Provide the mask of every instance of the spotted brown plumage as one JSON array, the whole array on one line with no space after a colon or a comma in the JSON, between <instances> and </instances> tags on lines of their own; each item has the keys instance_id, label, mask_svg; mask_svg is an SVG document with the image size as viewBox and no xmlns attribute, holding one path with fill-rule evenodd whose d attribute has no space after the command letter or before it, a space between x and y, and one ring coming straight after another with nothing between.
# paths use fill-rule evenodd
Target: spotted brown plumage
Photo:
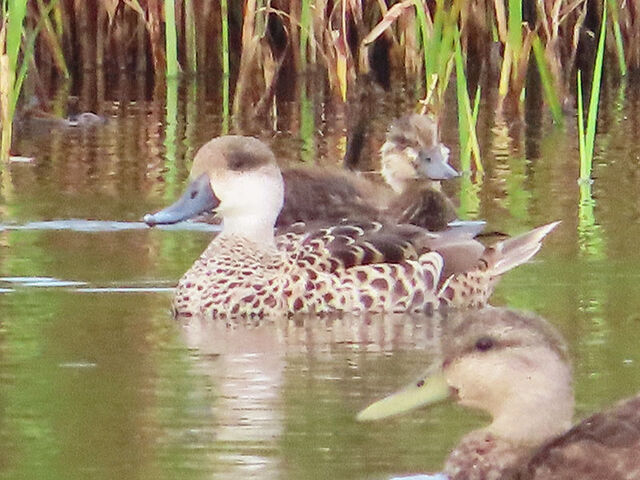
<instances>
[{"instance_id":1,"label":"spotted brown plumage","mask_svg":"<svg viewBox=\"0 0 640 480\"><path fill-rule=\"evenodd\" d=\"M195 158L191 176L194 180L183 197L175 205L144 219L150 224L165 223L168 217L182 219L213 207L223 219L223 229L179 282L174 300L174 312L179 316L199 315L207 318L280 315L300 312L315 313L370 311L375 312L417 311L445 306L474 307L485 304L500 274L528 260L539 250L542 240L558 223L552 223L487 248L472 238L474 234L463 229L434 233L413 225L392 225L375 221L343 222L325 228L300 223L275 236L274 226L283 202L283 179L272 152L265 144L252 137L224 136L212 140L200 149Z\"/></svg>"},{"instance_id":2,"label":"spotted brown plumage","mask_svg":"<svg viewBox=\"0 0 640 480\"><path fill-rule=\"evenodd\" d=\"M481 310L451 313L442 322L441 356L419 379L395 394L373 404L359 414L359 420L374 420L401 413L442 400L451 394L462 405L484 410L491 414L492 420L488 426L467 434L453 450L447 459L442 473L450 480L567 480L640 479L640 395L626 400L611 408L595 414L571 427L574 405L571 372L567 347L559 333L545 320L535 315L502 308L487 308Z\"/></svg>"}]
</instances>

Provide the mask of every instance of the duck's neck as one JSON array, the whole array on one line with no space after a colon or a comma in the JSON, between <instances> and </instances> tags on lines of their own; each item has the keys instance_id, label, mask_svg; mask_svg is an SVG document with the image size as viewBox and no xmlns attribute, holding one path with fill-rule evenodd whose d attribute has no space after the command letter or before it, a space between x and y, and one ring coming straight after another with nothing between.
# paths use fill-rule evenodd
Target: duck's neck
<instances>
[{"instance_id":1,"label":"duck's neck","mask_svg":"<svg viewBox=\"0 0 640 480\"><path fill-rule=\"evenodd\" d=\"M263 245L267 248L275 245L274 230L275 219L269 218L259 215L243 215L241 216L225 217L223 221L223 228L219 238L232 237L230 236L241 237L251 241L259 245Z\"/></svg>"},{"instance_id":2,"label":"duck's neck","mask_svg":"<svg viewBox=\"0 0 640 480\"><path fill-rule=\"evenodd\" d=\"M496 436L517 444L538 445L546 440L564 433L571 427L574 410L574 396L571 384L571 371L568 365L557 362L545 371L526 376L507 401L495 406L492 412L493 421L485 430Z\"/></svg>"},{"instance_id":3,"label":"duck's neck","mask_svg":"<svg viewBox=\"0 0 640 480\"><path fill-rule=\"evenodd\" d=\"M223 229L219 237L223 238L231 236L244 238L253 242L259 246L264 245L265 249L274 246L274 231L276 220L283 205L284 187L280 171L271 169L264 173L258 172L229 180L226 187L235 192L242 192L242 195L226 196L224 204L220 206L218 210L223 222Z\"/></svg>"},{"instance_id":4,"label":"duck's neck","mask_svg":"<svg viewBox=\"0 0 640 480\"><path fill-rule=\"evenodd\" d=\"M400 194L404 192L407 187L409 182L415 177L415 171L403 153L398 151L396 146L387 140L380 149L381 161L381 174L383 178L396 194Z\"/></svg>"}]
</instances>

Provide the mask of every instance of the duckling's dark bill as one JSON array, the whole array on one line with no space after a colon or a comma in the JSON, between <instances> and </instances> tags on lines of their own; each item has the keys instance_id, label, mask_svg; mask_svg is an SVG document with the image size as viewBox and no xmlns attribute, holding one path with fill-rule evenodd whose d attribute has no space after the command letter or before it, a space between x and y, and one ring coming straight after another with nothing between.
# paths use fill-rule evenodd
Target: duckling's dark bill
<instances>
[{"instance_id":1,"label":"duckling's dark bill","mask_svg":"<svg viewBox=\"0 0 640 480\"><path fill-rule=\"evenodd\" d=\"M154 214L146 214L142 220L150 226L166 224L172 224L189 219L206 212L209 212L217 208L220 202L214 193L211 187L208 174L204 173L189 184L186 190L183 194L175 203L164 209Z\"/></svg>"},{"instance_id":2,"label":"duckling's dark bill","mask_svg":"<svg viewBox=\"0 0 640 480\"><path fill-rule=\"evenodd\" d=\"M435 180L445 180L455 178L460 176L460 173L448 163L448 149L439 144L429 149L421 150L418 154L419 159L418 172L423 176Z\"/></svg>"},{"instance_id":3,"label":"duckling's dark bill","mask_svg":"<svg viewBox=\"0 0 640 480\"><path fill-rule=\"evenodd\" d=\"M401 414L422 406L430 405L445 400L450 396L451 392L450 388L439 365L435 365L426 372L418 379L397 392L390 395L370 405L359 413L356 417L358 421L370 421L377 420Z\"/></svg>"}]
</instances>

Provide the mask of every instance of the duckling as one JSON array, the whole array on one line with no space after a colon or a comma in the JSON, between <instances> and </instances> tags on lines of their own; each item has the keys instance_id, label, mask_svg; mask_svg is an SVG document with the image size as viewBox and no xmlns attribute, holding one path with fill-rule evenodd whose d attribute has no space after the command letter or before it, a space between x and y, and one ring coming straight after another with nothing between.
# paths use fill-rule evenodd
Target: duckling
<instances>
[{"instance_id":1,"label":"duckling","mask_svg":"<svg viewBox=\"0 0 640 480\"><path fill-rule=\"evenodd\" d=\"M486 427L467 434L449 456L442 473L450 480L529 479L640 479L640 396L629 399L608 410L595 414L573 427L574 400L571 369L567 347L559 333L541 317L508 309L488 307L480 310L449 315L444 322L440 358L418 379L404 389L369 406L357 415L360 421L379 419L405 412L453 396L461 405L486 411L492 415L492 422Z\"/></svg>"},{"instance_id":2,"label":"duckling","mask_svg":"<svg viewBox=\"0 0 640 480\"><path fill-rule=\"evenodd\" d=\"M487 248L474 240L469 232L454 230L435 234L413 225L389 225L379 222L342 223L318 229L305 225L276 236L274 227L283 204L285 186L273 152L262 142L252 137L224 136L209 141L196 154L191 173L192 181L184 195L173 205L155 214L145 216L144 221L150 225L186 219L213 209L223 218L223 229L179 282L173 304L176 316L202 315L208 318L239 316L263 316L303 313L411 311L437 308L441 306L468 307L481 306L487 302L499 275L531 258L540 248L542 239L556 226L555 222Z\"/></svg>"},{"instance_id":3,"label":"duckling","mask_svg":"<svg viewBox=\"0 0 640 480\"><path fill-rule=\"evenodd\" d=\"M457 219L453 203L441 190L440 181L456 177L460 174L448 164L449 149L439 142L436 121L429 115L411 114L400 118L391 124L385 142L381 148L381 175L395 193L386 208L386 213L400 223L408 223L424 227L432 231L441 231L446 229L449 223Z\"/></svg>"},{"instance_id":4,"label":"duckling","mask_svg":"<svg viewBox=\"0 0 640 480\"><path fill-rule=\"evenodd\" d=\"M413 114L402 117L391 124L381 151L381 172L384 183L372 179L370 175L359 174L353 171L322 168L288 168L283 170L284 184L284 204L275 226L285 228L298 222L324 221L335 224L345 218L382 219L388 218L398 223L410 223L435 231L445 230L450 222L456 220L455 206L439 188L439 181L455 178L460 175L448 162L449 150L437 139L437 125L432 116ZM208 212L198 220L210 223L219 223L218 217Z\"/></svg>"}]
</instances>

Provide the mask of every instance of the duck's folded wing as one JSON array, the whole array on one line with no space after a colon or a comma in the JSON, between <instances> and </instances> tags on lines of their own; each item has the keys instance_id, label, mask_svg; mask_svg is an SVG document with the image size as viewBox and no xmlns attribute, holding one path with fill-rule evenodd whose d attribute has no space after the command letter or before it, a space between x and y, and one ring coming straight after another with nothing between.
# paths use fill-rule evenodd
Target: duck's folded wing
<instances>
[{"instance_id":1,"label":"duck's folded wing","mask_svg":"<svg viewBox=\"0 0 640 480\"><path fill-rule=\"evenodd\" d=\"M305 234L300 232L301 224L295 225L276 239L278 247L293 254L293 259L301 266L312 265L316 270L334 272L339 269L346 269L356 266L383 263L395 264L410 260L417 260L420 254L425 252L422 247L424 236L432 235L423 229L409 225L387 225L377 222L345 222L338 225L322 228L309 229Z\"/></svg>"},{"instance_id":2,"label":"duck's folded wing","mask_svg":"<svg viewBox=\"0 0 640 480\"><path fill-rule=\"evenodd\" d=\"M531 458L516 478L523 479L578 479L585 480L616 479L623 480L640 478L640 403L640 395L621 403L612 409L597 413L578 424L567 433L543 445Z\"/></svg>"}]
</instances>

